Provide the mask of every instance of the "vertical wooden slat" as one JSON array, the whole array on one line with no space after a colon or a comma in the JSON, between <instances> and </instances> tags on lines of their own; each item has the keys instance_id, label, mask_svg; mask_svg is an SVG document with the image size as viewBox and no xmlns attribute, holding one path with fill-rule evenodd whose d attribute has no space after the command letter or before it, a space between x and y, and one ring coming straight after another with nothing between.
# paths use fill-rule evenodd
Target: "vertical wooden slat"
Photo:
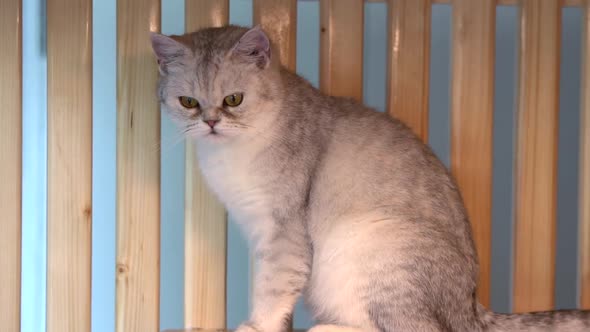
<instances>
[{"instance_id":1,"label":"vertical wooden slat","mask_svg":"<svg viewBox=\"0 0 590 332\"><path fill-rule=\"evenodd\" d=\"M556 185L559 77L560 25L561 12L559 0L522 0L521 7L520 82L518 115L516 165L516 220L514 275L514 310L518 312L553 309L554 301Z\"/></svg>"},{"instance_id":2,"label":"vertical wooden slat","mask_svg":"<svg viewBox=\"0 0 590 332\"><path fill-rule=\"evenodd\" d=\"M268 33L270 38L279 51L281 63L290 70L294 71L296 66L296 41L297 19L297 0L254 0L253 5L253 16L255 25L260 25L264 31Z\"/></svg>"},{"instance_id":3,"label":"vertical wooden slat","mask_svg":"<svg viewBox=\"0 0 590 332\"><path fill-rule=\"evenodd\" d=\"M494 73L495 11L495 0L474 1L470 0L453 0L453 53L451 167L463 197L471 224L480 263L480 274L478 284L478 298L483 305L489 305L490 289L492 175L492 140L493 118Z\"/></svg>"},{"instance_id":4,"label":"vertical wooden slat","mask_svg":"<svg viewBox=\"0 0 590 332\"><path fill-rule=\"evenodd\" d=\"M67 0L49 0L47 6L48 135L48 201L47 220L48 224L47 257L47 332L88 331L90 327L91 260L91 230L92 214L91 210L92 128L92 1L82 0L73 3Z\"/></svg>"},{"instance_id":5,"label":"vertical wooden slat","mask_svg":"<svg viewBox=\"0 0 590 332\"><path fill-rule=\"evenodd\" d=\"M160 121L159 106L155 92L157 76L157 68L150 45L149 32L157 32L160 28L160 0L117 0L117 105L118 109L117 126L117 213L116 330L120 332L135 331L149 332L159 330L159 304L160 184L160 165L159 152L156 147L160 137Z\"/></svg>"},{"instance_id":6,"label":"vertical wooden slat","mask_svg":"<svg viewBox=\"0 0 590 332\"><path fill-rule=\"evenodd\" d=\"M586 0L584 4L584 39L582 83L583 88L582 93L580 140L580 192L579 196L580 220L580 243L579 247L580 263L580 287L581 293L580 302L581 308L590 309L590 203L590 101L590 0Z\"/></svg>"},{"instance_id":7,"label":"vertical wooden slat","mask_svg":"<svg viewBox=\"0 0 590 332\"><path fill-rule=\"evenodd\" d=\"M186 196L185 219L185 327L214 328L225 328L226 320L226 277L227 227L226 214L223 207L208 189L196 161L195 145L188 139L186 146ZM186 30L191 32L206 27L222 26L228 24L229 10L229 0L191 0L186 2L185 20Z\"/></svg>"},{"instance_id":8,"label":"vertical wooden slat","mask_svg":"<svg viewBox=\"0 0 590 332\"><path fill-rule=\"evenodd\" d=\"M253 5L253 17L255 25L260 25L264 31L268 33L273 45L279 50L280 60L285 67L292 71L296 71L296 60L297 4L297 0L254 0ZM253 274L255 270L254 257L251 257L251 270ZM292 331L292 318L289 327Z\"/></svg>"},{"instance_id":9,"label":"vertical wooden slat","mask_svg":"<svg viewBox=\"0 0 590 332\"><path fill-rule=\"evenodd\" d=\"M405 123L426 143L428 135L429 75L430 49L431 0L389 0L388 13L388 78L387 101L388 113Z\"/></svg>"},{"instance_id":10,"label":"vertical wooden slat","mask_svg":"<svg viewBox=\"0 0 590 332\"><path fill-rule=\"evenodd\" d=\"M22 125L21 89L22 79L22 6L21 1L0 1L0 35L4 45L0 53L0 98L2 102L0 128L0 153L4 161L0 164L0 213L2 220L0 227L0 295L0 321L4 330L9 331L20 331L20 325L21 228Z\"/></svg>"},{"instance_id":11,"label":"vertical wooden slat","mask_svg":"<svg viewBox=\"0 0 590 332\"><path fill-rule=\"evenodd\" d=\"M320 0L320 90L330 95L351 97L362 102L363 86L363 44L364 2L357 0Z\"/></svg>"}]
</instances>

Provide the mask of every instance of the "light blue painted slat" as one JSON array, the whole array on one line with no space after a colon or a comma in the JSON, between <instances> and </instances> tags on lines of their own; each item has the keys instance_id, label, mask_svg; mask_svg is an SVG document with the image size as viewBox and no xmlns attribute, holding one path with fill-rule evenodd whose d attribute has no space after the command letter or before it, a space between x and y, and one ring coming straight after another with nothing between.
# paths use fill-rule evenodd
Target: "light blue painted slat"
<instances>
[{"instance_id":1,"label":"light blue painted slat","mask_svg":"<svg viewBox=\"0 0 590 332\"><path fill-rule=\"evenodd\" d=\"M496 51L494 111L494 141L493 170L492 223L491 280L491 298L490 305L493 310L500 312L510 312L512 300L513 225L513 180L515 125L516 100L518 65L517 53L519 16L517 8L512 6L499 6L497 10L496 39Z\"/></svg>"},{"instance_id":2,"label":"light blue painted slat","mask_svg":"<svg viewBox=\"0 0 590 332\"><path fill-rule=\"evenodd\" d=\"M23 7L23 147L22 234L22 268L21 285L22 289L21 310L21 332L38 332L45 331L46 317L45 303L46 299L46 255L47 161L47 87L46 38L46 9L44 1L32 0L23 0Z\"/></svg>"},{"instance_id":3,"label":"light blue painted slat","mask_svg":"<svg viewBox=\"0 0 590 332\"><path fill-rule=\"evenodd\" d=\"M185 145L183 137L177 127L166 113L162 111L161 118L161 257L160 280L160 326L162 330L182 327L184 322L184 220L185 198ZM185 25L184 14L184 0L170 0L162 2L162 34L183 34Z\"/></svg>"},{"instance_id":4,"label":"light blue painted slat","mask_svg":"<svg viewBox=\"0 0 590 332\"><path fill-rule=\"evenodd\" d=\"M364 104L384 113L386 106L386 78L387 70L385 70L387 63L387 5L384 1L383 3L365 3L364 14L364 45L363 68L363 94Z\"/></svg>"},{"instance_id":5,"label":"light blue painted slat","mask_svg":"<svg viewBox=\"0 0 590 332\"><path fill-rule=\"evenodd\" d=\"M296 65L297 73L310 81L311 84L317 88L319 85L319 62L320 32L319 1L298 1L297 39L296 54ZM313 320L310 313L305 309L302 298L297 303L294 312L293 323L294 329L307 329L313 325Z\"/></svg>"},{"instance_id":6,"label":"light blue painted slat","mask_svg":"<svg viewBox=\"0 0 590 332\"><path fill-rule=\"evenodd\" d=\"M92 201L93 210L92 256L91 328L93 332L107 332L115 330L115 287L116 241L116 20L116 0L93 1L93 137L93 148Z\"/></svg>"},{"instance_id":7,"label":"light blue painted slat","mask_svg":"<svg viewBox=\"0 0 590 332\"><path fill-rule=\"evenodd\" d=\"M230 214L228 223L227 252L227 310L226 324L229 329L235 329L242 322L248 318L249 309L250 287L250 266L247 242ZM248 27L252 25L252 17L253 9L251 0L230 0L229 19L230 24L244 26Z\"/></svg>"},{"instance_id":8,"label":"light blue painted slat","mask_svg":"<svg viewBox=\"0 0 590 332\"><path fill-rule=\"evenodd\" d=\"M248 318L249 310L249 301L250 269L247 241L242 235L230 217L227 240L228 245L227 270L227 315L226 322L228 329L235 329L237 326Z\"/></svg>"},{"instance_id":9,"label":"light blue painted slat","mask_svg":"<svg viewBox=\"0 0 590 332\"><path fill-rule=\"evenodd\" d=\"M296 57L296 65L297 73L308 80L314 87L319 87L319 61L320 63L319 50L320 39L319 30L320 26L319 7L319 1L298 1L298 13Z\"/></svg>"},{"instance_id":10,"label":"light blue painted slat","mask_svg":"<svg viewBox=\"0 0 590 332\"><path fill-rule=\"evenodd\" d=\"M230 24L243 26L246 27L251 27L253 22L253 9L252 0L230 0L229 16L229 20Z\"/></svg>"},{"instance_id":11,"label":"light blue painted slat","mask_svg":"<svg viewBox=\"0 0 590 332\"><path fill-rule=\"evenodd\" d=\"M430 74L429 119L429 144L435 153L444 163L448 168L450 164L450 85L451 73L450 69L451 43L452 9L450 5L432 5L431 41Z\"/></svg>"},{"instance_id":12,"label":"light blue painted slat","mask_svg":"<svg viewBox=\"0 0 590 332\"><path fill-rule=\"evenodd\" d=\"M557 229L555 279L555 308L560 309L567 309L578 308L578 280L577 276L578 250L578 192L579 140L580 98L581 88L580 84L582 45L582 31L583 13L581 8L564 8L562 14L561 50L560 105L559 117L558 158Z\"/></svg>"},{"instance_id":13,"label":"light blue painted slat","mask_svg":"<svg viewBox=\"0 0 590 332\"><path fill-rule=\"evenodd\" d=\"M320 59L319 55L320 39L320 10L319 1L310 1L308 2L298 1L297 25L296 68L298 74L309 80L311 84L317 88L319 85L319 65ZM313 320L311 315L305 307L302 298L297 303L295 307L293 319L293 327L296 329L307 329L313 325Z\"/></svg>"}]
</instances>

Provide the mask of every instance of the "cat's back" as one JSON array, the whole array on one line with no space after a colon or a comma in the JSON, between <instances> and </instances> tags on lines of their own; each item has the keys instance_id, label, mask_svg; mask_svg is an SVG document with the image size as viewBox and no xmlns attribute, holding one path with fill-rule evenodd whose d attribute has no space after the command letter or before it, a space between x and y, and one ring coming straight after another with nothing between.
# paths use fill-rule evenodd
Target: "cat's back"
<instances>
[{"instance_id":1,"label":"cat's back","mask_svg":"<svg viewBox=\"0 0 590 332\"><path fill-rule=\"evenodd\" d=\"M444 165L420 139L416 137L408 127L386 114L374 111L350 99L329 97L319 111L332 114L326 146L314 185L314 201L318 219L325 220L333 216L350 213L354 214L372 211L379 207L385 207L409 218L425 220L435 216L437 222L452 224L459 223L463 227L464 211L457 188Z\"/></svg>"}]
</instances>

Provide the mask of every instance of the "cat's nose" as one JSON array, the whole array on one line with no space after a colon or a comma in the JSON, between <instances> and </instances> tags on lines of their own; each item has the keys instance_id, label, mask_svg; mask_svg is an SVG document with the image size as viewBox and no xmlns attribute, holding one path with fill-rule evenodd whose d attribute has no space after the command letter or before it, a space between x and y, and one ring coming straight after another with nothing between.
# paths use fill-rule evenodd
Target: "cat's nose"
<instances>
[{"instance_id":1,"label":"cat's nose","mask_svg":"<svg viewBox=\"0 0 590 332\"><path fill-rule=\"evenodd\" d=\"M218 120L202 120L209 125L209 127L213 129L215 125L220 121Z\"/></svg>"}]
</instances>

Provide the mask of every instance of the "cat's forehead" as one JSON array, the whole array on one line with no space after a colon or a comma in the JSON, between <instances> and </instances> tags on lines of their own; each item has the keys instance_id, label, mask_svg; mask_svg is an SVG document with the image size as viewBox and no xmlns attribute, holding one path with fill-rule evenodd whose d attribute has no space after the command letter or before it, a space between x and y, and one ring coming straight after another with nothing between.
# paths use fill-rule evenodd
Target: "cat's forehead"
<instances>
[{"instance_id":1,"label":"cat's forehead","mask_svg":"<svg viewBox=\"0 0 590 332\"><path fill-rule=\"evenodd\" d=\"M220 53L224 54L230 50L238 41L240 38L248 29L235 26L224 26L226 27L212 28L205 28L189 34L188 35L192 43L192 48L195 53L205 56L212 56Z\"/></svg>"}]
</instances>

